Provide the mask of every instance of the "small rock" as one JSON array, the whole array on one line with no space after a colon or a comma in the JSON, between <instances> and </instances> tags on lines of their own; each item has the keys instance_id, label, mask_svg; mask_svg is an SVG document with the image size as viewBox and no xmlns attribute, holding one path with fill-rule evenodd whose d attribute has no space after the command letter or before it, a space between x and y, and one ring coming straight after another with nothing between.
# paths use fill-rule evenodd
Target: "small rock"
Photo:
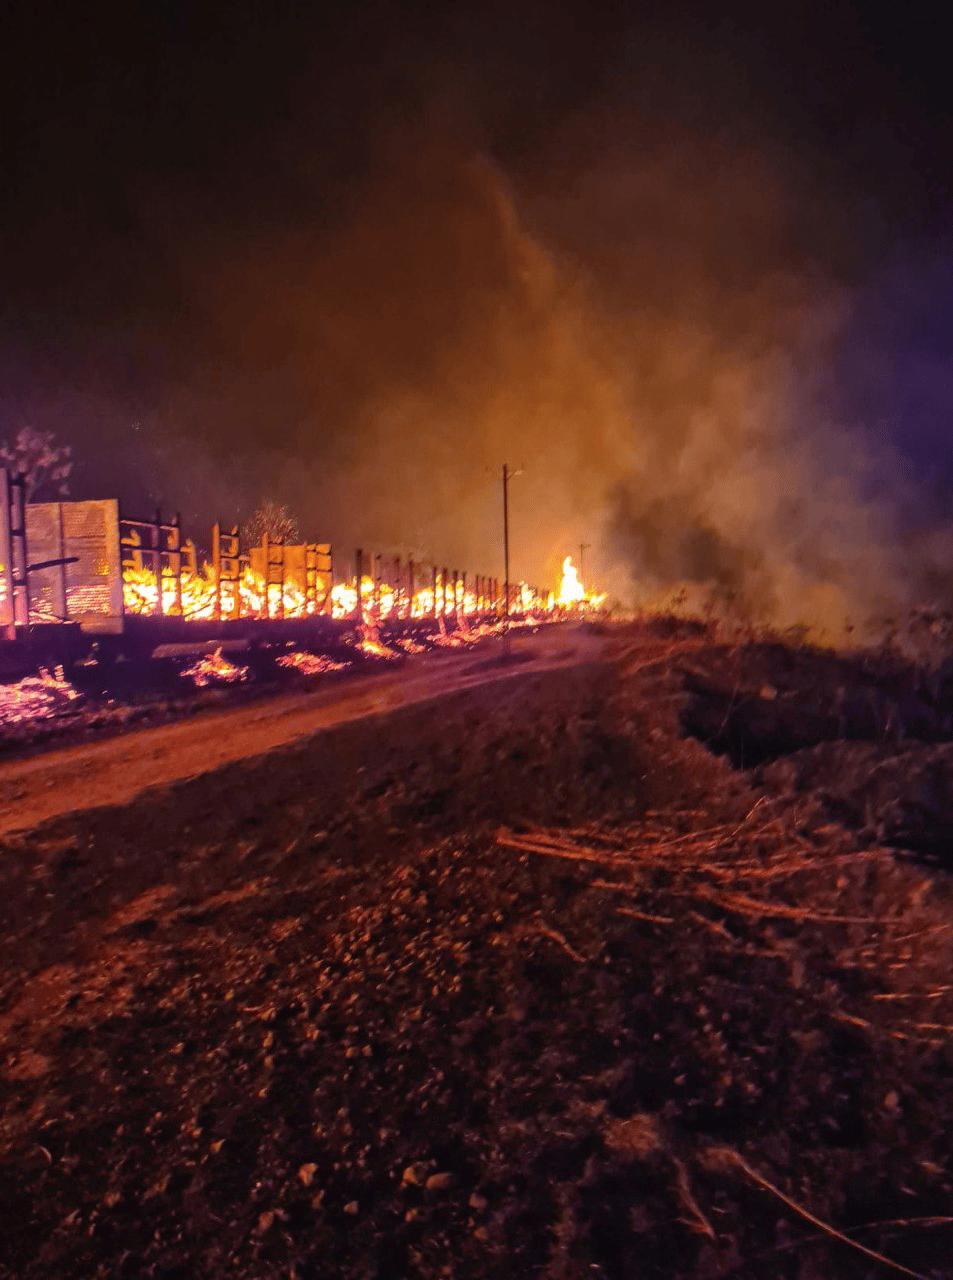
<instances>
[{"instance_id":1,"label":"small rock","mask_svg":"<svg viewBox=\"0 0 953 1280\"><path fill-rule=\"evenodd\" d=\"M317 1167L315 1163L305 1163L299 1168L297 1176L304 1186L309 1187L313 1180Z\"/></svg>"},{"instance_id":2,"label":"small rock","mask_svg":"<svg viewBox=\"0 0 953 1280\"><path fill-rule=\"evenodd\" d=\"M663 1144L657 1120L650 1113L635 1113L627 1118L613 1118L606 1125L603 1134L603 1139L609 1150L636 1160L645 1160L659 1150Z\"/></svg>"},{"instance_id":3,"label":"small rock","mask_svg":"<svg viewBox=\"0 0 953 1280\"><path fill-rule=\"evenodd\" d=\"M359 1211L359 1202L355 1200L347 1203L344 1207L344 1212L352 1216L356 1216Z\"/></svg>"},{"instance_id":4,"label":"small rock","mask_svg":"<svg viewBox=\"0 0 953 1280\"><path fill-rule=\"evenodd\" d=\"M449 1172L438 1172L429 1176L426 1180L425 1187L427 1191L437 1192L445 1190L451 1187L454 1182L454 1175Z\"/></svg>"},{"instance_id":5,"label":"small rock","mask_svg":"<svg viewBox=\"0 0 953 1280\"><path fill-rule=\"evenodd\" d=\"M275 1216L274 1211L266 1211L260 1215L257 1228L259 1233L263 1234L269 1230L273 1223Z\"/></svg>"},{"instance_id":6,"label":"small rock","mask_svg":"<svg viewBox=\"0 0 953 1280\"><path fill-rule=\"evenodd\" d=\"M474 1192L469 1196L469 1206L477 1212L481 1212L486 1209L488 1202L486 1198L478 1193Z\"/></svg>"},{"instance_id":7,"label":"small rock","mask_svg":"<svg viewBox=\"0 0 953 1280\"><path fill-rule=\"evenodd\" d=\"M402 1180L403 1184L419 1186L423 1184L427 1173L427 1166L422 1163L418 1162L407 1166L403 1171Z\"/></svg>"}]
</instances>

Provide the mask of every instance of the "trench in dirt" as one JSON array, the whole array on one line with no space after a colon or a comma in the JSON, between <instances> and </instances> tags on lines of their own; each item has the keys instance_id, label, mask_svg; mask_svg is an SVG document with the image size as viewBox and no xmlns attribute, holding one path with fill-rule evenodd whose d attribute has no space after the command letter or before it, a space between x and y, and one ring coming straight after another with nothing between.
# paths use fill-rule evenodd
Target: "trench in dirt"
<instances>
[{"instance_id":1,"label":"trench in dirt","mask_svg":"<svg viewBox=\"0 0 953 1280\"><path fill-rule=\"evenodd\" d=\"M723 651L713 647L701 661L682 671L684 698L680 717L682 729L776 795L809 794L825 805L831 817L869 840L953 870L953 670L922 672L896 658L848 657L806 648L792 650L776 643Z\"/></svg>"}]
</instances>

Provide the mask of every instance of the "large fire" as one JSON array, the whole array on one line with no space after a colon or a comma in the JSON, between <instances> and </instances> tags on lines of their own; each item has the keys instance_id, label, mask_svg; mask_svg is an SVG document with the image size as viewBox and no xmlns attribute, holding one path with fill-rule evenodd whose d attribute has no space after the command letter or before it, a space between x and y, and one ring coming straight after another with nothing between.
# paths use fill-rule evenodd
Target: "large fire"
<instances>
[{"instance_id":1,"label":"large fire","mask_svg":"<svg viewBox=\"0 0 953 1280\"><path fill-rule=\"evenodd\" d=\"M580 611L601 609L606 601L606 593L590 593L586 591L577 569L574 564L571 556L567 555L562 562L562 575L559 592L554 601L556 607L563 610L575 610Z\"/></svg>"},{"instance_id":2,"label":"large fire","mask_svg":"<svg viewBox=\"0 0 953 1280\"><path fill-rule=\"evenodd\" d=\"M567 554L562 565L562 576L559 595L557 601L560 607L572 608L586 599L585 591L571 557Z\"/></svg>"},{"instance_id":3,"label":"large fire","mask_svg":"<svg viewBox=\"0 0 953 1280\"><path fill-rule=\"evenodd\" d=\"M336 583L318 605L295 584L268 584L247 565L239 582L223 582L218 594L213 568L206 564L200 570L182 573L180 580L162 575L162 614L187 620L212 620L216 618L302 618L314 613L339 620L354 619L357 624L352 646L367 658L390 660L435 649L463 650L501 632L504 625L501 602L478 594L461 580L440 574L411 595L406 589L363 575L359 586ZM526 627L603 609L605 594L587 592L569 555L563 561L559 588L544 597L524 582L512 585L508 627ZM0 727L57 714L79 696L59 667L53 674L43 670L16 683L0 685ZM239 684L251 678L249 668L229 661L220 648L202 656L179 673L198 687ZM129 614L149 616L159 613L157 580L151 568L125 565L123 577L124 605ZM306 676L324 675L352 665L323 655L296 650L277 657L277 664ZM394 620L433 622L414 637L380 633L381 623Z\"/></svg>"},{"instance_id":4,"label":"large fire","mask_svg":"<svg viewBox=\"0 0 953 1280\"><path fill-rule=\"evenodd\" d=\"M355 585L335 583L323 601L310 600L298 584L265 584L261 576L246 566L238 583L223 580L218 600L214 568L207 563L195 572L183 572L178 583L173 576L162 576L162 614L190 620L213 620L217 611L221 618L300 618L319 613L340 620L357 616L358 591ZM437 574L436 583L417 588L412 595L404 588L363 575L360 585L361 619L366 623L393 620L455 618L461 620L499 613L499 603L481 599L471 587ZM511 614L540 618L602 609L606 595L587 592L569 555L564 560L559 589L544 596L522 581L511 588ZM152 615L158 613L159 594L154 568L125 565L123 572L124 607L129 614Z\"/></svg>"}]
</instances>

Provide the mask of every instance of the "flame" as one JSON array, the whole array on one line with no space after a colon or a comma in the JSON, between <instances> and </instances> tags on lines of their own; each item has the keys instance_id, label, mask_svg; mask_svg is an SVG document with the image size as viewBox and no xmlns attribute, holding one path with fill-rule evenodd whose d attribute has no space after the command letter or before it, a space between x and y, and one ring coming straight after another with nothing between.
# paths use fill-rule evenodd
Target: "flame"
<instances>
[{"instance_id":1,"label":"flame","mask_svg":"<svg viewBox=\"0 0 953 1280\"><path fill-rule=\"evenodd\" d=\"M204 655L192 666L181 671L179 676L192 679L196 687L205 687L218 683L230 684L245 681L248 677L248 666L236 666L223 656L221 648L217 648L212 654Z\"/></svg>"},{"instance_id":2,"label":"flame","mask_svg":"<svg viewBox=\"0 0 953 1280\"><path fill-rule=\"evenodd\" d=\"M303 651L294 651L277 658L277 665L284 668L295 670L306 676L313 676L321 674L326 674L345 669L350 663L336 661L324 655L318 655Z\"/></svg>"},{"instance_id":3,"label":"flame","mask_svg":"<svg viewBox=\"0 0 953 1280\"><path fill-rule=\"evenodd\" d=\"M293 584L269 583L266 594L264 579L247 566L238 585L238 609L235 608L235 583L223 581L219 608L222 619L234 616L258 618L305 617L316 612L315 602L307 599L305 592ZM364 575L359 586L362 619L424 618L433 614L435 601L437 613L453 614L452 590L448 587L446 597L439 576L436 596L432 587L419 588L409 602L406 591ZM214 567L205 563L197 572L184 572L180 578L181 607L174 576L162 576L162 614L192 620L211 620L215 617L216 587ZM127 564L123 568L123 597L126 612L137 615L156 615L159 596L154 568ZM356 616L358 609L358 588L352 584L333 584L328 604L322 610L334 619L343 620ZM458 604L476 613L476 596L458 589Z\"/></svg>"},{"instance_id":4,"label":"flame","mask_svg":"<svg viewBox=\"0 0 953 1280\"><path fill-rule=\"evenodd\" d=\"M43 667L35 675L28 676L15 683L0 685L0 725L4 726L39 719L48 718L63 710L67 704L81 695L65 678L63 669L60 665L51 673Z\"/></svg>"},{"instance_id":5,"label":"flame","mask_svg":"<svg viewBox=\"0 0 953 1280\"><path fill-rule=\"evenodd\" d=\"M442 618L439 621L438 633L429 638L434 645L449 648L463 648L471 646L490 636L501 634L502 622L483 622L475 626L471 626L465 615L461 615L455 630L448 632Z\"/></svg>"},{"instance_id":6,"label":"flame","mask_svg":"<svg viewBox=\"0 0 953 1280\"><path fill-rule=\"evenodd\" d=\"M397 651L386 646L380 640L378 627L375 622L368 621L362 624L359 631L359 637L356 647L366 655L392 661L400 656Z\"/></svg>"},{"instance_id":7,"label":"flame","mask_svg":"<svg viewBox=\"0 0 953 1280\"><path fill-rule=\"evenodd\" d=\"M359 589L353 584L337 583L331 589L329 602L317 607L338 621L357 616L360 597L360 616L364 622L454 615L453 585L437 574L436 591L431 585L417 589L410 600L406 590L364 574ZM223 581L219 606L222 619L234 616L257 618L305 617L316 612L315 602L308 600L303 590L293 584L268 584L267 592L261 576L247 566L238 585L238 609L235 600L236 584ZM206 563L197 572L183 572L177 594L175 576L162 576L162 614L192 620L213 620L216 607L215 569ZM124 607L127 613L146 616L158 613L159 592L153 567L126 564L123 568ZM457 583L456 612L477 613L476 594Z\"/></svg>"},{"instance_id":8,"label":"flame","mask_svg":"<svg viewBox=\"0 0 953 1280\"><path fill-rule=\"evenodd\" d=\"M360 585L333 584L327 602L310 600L295 584L268 584L247 566L238 582L222 582L218 608L221 618L305 617L318 611L338 620L357 618L360 600L360 625L355 647L368 656L392 661L403 654L420 654L433 647L463 649L500 633L503 625L495 605L479 611L476 592L440 573L410 595L407 589L363 575ZM600 610L607 595L587 591L569 555L563 559L559 589L543 596L523 581L512 587L510 628L532 627L549 618ZM0 685L0 726L54 715L79 695L57 667L53 674L44 669L14 684ZM178 585L172 575L162 577L162 613L188 620L213 620L216 615L216 585L214 569L206 563L199 570L183 572ZM124 606L128 613L149 616L158 613L159 592L153 568L123 565ZM250 669L231 663L218 648L179 673L199 687L245 682ZM308 676L331 673L350 665L322 655L295 650L276 659L279 666ZM405 636L394 639L392 648L380 639L380 622L398 620L435 620L436 633L416 638Z\"/></svg>"},{"instance_id":9,"label":"flame","mask_svg":"<svg viewBox=\"0 0 953 1280\"><path fill-rule=\"evenodd\" d=\"M220 618L303 618L320 611L336 620L357 619L366 626L390 620L437 619L455 618L459 632L461 621L480 615L477 593L439 572L411 595L404 587L363 575L359 584L334 583L326 601L309 600L303 590L293 583L265 585L261 576L246 566L239 582L222 581L218 606ZM607 596L586 591L570 555L562 561L562 575L558 590L542 595L522 580L511 588L511 614L543 618L558 612L599 610ZM206 563L199 570L183 572L177 589L175 577L162 575L162 614L190 620L213 620L216 615L216 585L214 568ZM124 607L129 614L153 615L159 612L159 592L153 567L125 565L123 569ZM482 613L497 613L493 604Z\"/></svg>"},{"instance_id":10,"label":"flame","mask_svg":"<svg viewBox=\"0 0 953 1280\"><path fill-rule=\"evenodd\" d=\"M571 556L567 555L564 559L562 565L562 576L558 600L559 607L572 608L585 600L586 594Z\"/></svg>"},{"instance_id":11,"label":"flame","mask_svg":"<svg viewBox=\"0 0 953 1280\"><path fill-rule=\"evenodd\" d=\"M570 555L566 555L562 564L562 575L559 593L554 602L555 606L564 610L584 611L600 609L605 603L606 593L591 593L587 592Z\"/></svg>"}]
</instances>

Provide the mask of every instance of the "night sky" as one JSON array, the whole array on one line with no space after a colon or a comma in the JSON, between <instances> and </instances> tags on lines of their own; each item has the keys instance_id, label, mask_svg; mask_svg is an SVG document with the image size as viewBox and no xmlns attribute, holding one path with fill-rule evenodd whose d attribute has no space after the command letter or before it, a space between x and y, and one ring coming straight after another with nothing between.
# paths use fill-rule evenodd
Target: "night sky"
<instances>
[{"instance_id":1,"label":"night sky","mask_svg":"<svg viewBox=\"0 0 953 1280\"><path fill-rule=\"evenodd\" d=\"M927 7L643 5L200 5L2 6L0 306L0 439L25 424L52 430L74 446L76 496L121 495L127 510L163 502L197 524L244 515L266 494L290 502L310 535L437 556L475 571L497 571L495 469L504 459L526 468L513 495L519 571L538 579L580 540L592 542L598 570L622 592L690 583L746 598L777 618L892 608L895 599L946 592L944 526L953 496L948 430L953 279L950 222L953 123L945 42Z\"/></svg>"}]
</instances>

